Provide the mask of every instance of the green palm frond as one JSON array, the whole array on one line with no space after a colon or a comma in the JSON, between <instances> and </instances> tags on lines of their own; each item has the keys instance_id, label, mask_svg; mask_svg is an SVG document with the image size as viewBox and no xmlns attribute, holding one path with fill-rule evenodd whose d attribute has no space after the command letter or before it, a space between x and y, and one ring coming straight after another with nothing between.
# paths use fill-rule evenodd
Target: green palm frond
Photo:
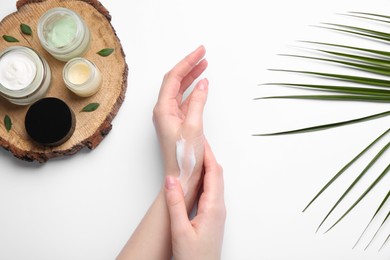
<instances>
[{"instance_id":1,"label":"green palm frond","mask_svg":"<svg viewBox=\"0 0 390 260\"><path fill-rule=\"evenodd\" d=\"M385 197L382 201L378 208L362 233L353 247L354 248L355 248L357 244L358 244L365 233L370 225L373 221L379 212L388 200L390 197L390 189L389 191ZM377 232L373 237L369 244L365 247L367 248L371 243L382 226L386 221L388 217L386 217L385 221L383 221L382 225L380 227Z\"/></svg>"},{"instance_id":2,"label":"green palm frond","mask_svg":"<svg viewBox=\"0 0 390 260\"><path fill-rule=\"evenodd\" d=\"M390 51L342 44L321 42L317 41L299 41L313 46L307 49L315 54L307 55L281 54L292 59L301 59L323 63L336 68L347 69L355 73L332 73L320 71L281 69L269 69L274 72L300 74L313 77L333 83L327 84L290 83L288 82L270 83L260 84L264 86L281 87L314 91L320 94L267 96L255 98L255 100L289 99L304 100L316 100L333 102L337 101L383 103L390 103ZM364 41L390 42L390 33L373 29L335 23L323 23L316 27L359 38ZM312 126L298 129L262 134L255 134L255 136L273 136L291 134L296 134L327 129L374 120L384 117L390 116L390 110L359 118L338 122ZM383 155L390 147L389 141L371 160L352 182L331 208L317 227L317 232L345 198L355 187L365 175L374 173L369 170L381 159ZM327 182L302 211L304 212L352 165L390 132L389 128L368 145L364 150L359 153L341 169L337 172L331 180ZM390 170L390 164L387 166L337 220L327 229L326 233L339 223L385 178ZM351 18L370 23L380 23L390 25L390 16L361 12L350 12L345 15ZM383 200L367 226L355 244L355 247L379 212L383 211L384 204L390 200L390 191ZM384 225L390 218L390 211L368 244L366 248L370 245ZM390 233L382 245L382 248L390 239ZM363 72L369 76L359 76ZM333 82L341 82L342 84L334 84Z\"/></svg>"}]
</instances>

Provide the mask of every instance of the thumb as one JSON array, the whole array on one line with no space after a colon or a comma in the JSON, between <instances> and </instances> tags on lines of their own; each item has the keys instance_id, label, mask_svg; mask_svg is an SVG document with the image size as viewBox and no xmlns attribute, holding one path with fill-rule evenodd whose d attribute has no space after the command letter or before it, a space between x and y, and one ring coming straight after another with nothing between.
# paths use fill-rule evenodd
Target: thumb
<instances>
[{"instance_id":1,"label":"thumb","mask_svg":"<svg viewBox=\"0 0 390 260\"><path fill-rule=\"evenodd\" d=\"M190 124L191 125L202 126L203 111L206 103L208 92L208 87L209 83L207 79L200 80L189 97L188 109L186 117L186 122Z\"/></svg>"},{"instance_id":2,"label":"thumb","mask_svg":"<svg viewBox=\"0 0 390 260\"><path fill-rule=\"evenodd\" d=\"M180 231L186 230L190 225L189 219L187 213L186 206L182 189L180 183L178 179L168 174L165 181L165 193L167 205L170 217L172 234L177 234L182 232Z\"/></svg>"}]
</instances>

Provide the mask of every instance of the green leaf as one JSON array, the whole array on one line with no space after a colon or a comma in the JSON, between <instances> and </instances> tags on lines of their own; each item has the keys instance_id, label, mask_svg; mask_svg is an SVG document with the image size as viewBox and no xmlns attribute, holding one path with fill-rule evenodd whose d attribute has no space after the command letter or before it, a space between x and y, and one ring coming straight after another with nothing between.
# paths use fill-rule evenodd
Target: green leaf
<instances>
[{"instance_id":1,"label":"green leaf","mask_svg":"<svg viewBox=\"0 0 390 260\"><path fill-rule=\"evenodd\" d=\"M23 34L28 35L32 35L32 30L30 26L26 24L22 23L20 24L20 28L23 33Z\"/></svg>"},{"instance_id":2,"label":"green leaf","mask_svg":"<svg viewBox=\"0 0 390 260\"><path fill-rule=\"evenodd\" d=\"M378 160L388 149L390 146L390 142L380 150L380 151L370 162L358 176L352 183L348 188L337 201L331 209L327 214L318 227L317 232L330 215L336 208L339 204L352 189L361 179L368 171ZM357 203L356 201L355 204L333 225L325 232L327 232L331 229L345 217L353 208ZM384 173L388 171L390 168L390 163L389 165L384 172ZM362 196L361 197L359 201L365 196L368 192Z\"/></svg>"},{"instance_id":3,"label":"green leaf","mask_svg":"<svg viewBox=\"0 0 390 260\"><path fill-rule=\"evenodd\" d=\"M337 26L341 28L348 28L353 30L341 29L323 26L321 27L323 28L340 32L349 33L349 34L361 36L366 37L370 39L373 39L385 41L390 41L390 37L385 33L376 31L363 29L355 27L339 25L335 24L328 24L330 25ZM365 32L367 33L362 33Z\"/></svg>"},{"instance_id":4,"label":"green leaf","mask_svg":"<svg viewBox=\"0 0 390 260\"><path fill-rule=\"evenodd\" d=\"M382 249L389 240L390 238L390 234L389 234L384 242L380 248L379 251Z\"/></svg>"},{"instance_id":5,"label":"green leaf","mask_svg":"<svg viewBox=\"0 0 390 260\"><path fill-rule=\"evenodd\" d=\"M371 143L362 151L356 156L348 163L325 185L323 187L308 204L304 209L303 212L305 212L320 195L336 180L356 161L364 154L370 149L380 140L386 135L390 132L390 128L387 130L377 138Z\"/></svg>"},{"instance_id":6,"label":"green leaf","mask_svg":"<svg viewBox=\"0 0 390 260\"><path fill-rule=\"evenodd\" d=\"M332 51L321 49L312 49L319 52L323 54L335 56L338 60L342 61L347 59L350 60L357 61L361 63L375 66L389 68L390 66L390 60L387 59L370 57L371 56L356 55L348 53Z\"/></svg>"},{"instance_id":7,"label":"green leaf","mask_svg":"<svg viewBox=\"0 0 390 260\"><path fill-rule=\"evenodd\" d=\"M11 118L7 115L5 115L4 120L4 124L7 131L7 132L11 132L10 131L12 128L12 122Z\"/></svg>"},{"instance_id":8,"label":"green leaf","mask_svg":"<svg viewBox=\"0 0 390 260\"><path fill-rule=\"evenodd\" d=\"M365 248L365 250L368 248L379 232L388 219L390 215L390 211L389 211L385 218L382 222L381 224L374 235Z\"/></svg>"},{"instance_id":9,"label":"green leaf","mask_svg":"<svg viewBox=\"0 0 390 260\"><path fill-rule=\"evenodd\" d=\"M294 134L307 132L316 131L347 125L351 124L358 123L383 117L388 116L390 115L390 111L380 113L364 117L345 121L334 123L321 125L310 127L299 129L280 132L264 134L256 134L253 136L272 136L288 134Z\"/></svg>"},{"instance_id":10,"label":"green leaf","mask_svg":"<svg viewBox=\"0 0 390 260\"><path fill-rule=\"evenodd\" d=\"M326 84L322 85L311 84L273 83L262 85L277 85L295 88L326 92L332 92L333 94L286 95L262 97L256 99L284 99L348 101L379 102L390 102L390 80L387 78L365 77L332 73L297 70L273 70L286 72L299 73L335 81L366 85L369 87L343 86L338 84L334 86ZM321 62L326 62L335 67L341 65L358 72L362 71L367 73L390 76L390 52L386 51L332 43L327 43L311 41L302 41L306 43L323 46L324 47L313 49L311 46L310 50L316 51L318 55L283 55L297 58L301 58L313 60ZM379 31L367 28L333 23L323 23L323 26L317 26L325 29L332 30L367 40L377 40L390 42L390 33L386 30ZM306 132L315 131L357 123L376 119L390 115L390 110L385 112L350 120L339 122L274 133L255 135L262 136L301 133ZM375 156L361 172L333 206L318 227L317 232L323 224L359 181L363 178L390 147L390 141ZM304 211L331 185L353 164L375 144L390 132L389 128L349 162L329 181L325 185L316 195L303 210ZM325 233L329 231L351 212L366 196L373 189L385 178L390 170L390 163L383 171L348 209ZM361 12L350 12L347 16L353 17L367 21L371 21L390 24L390 16L381 15ZM390 190L355 245L359 242L361 238L386 201L390 199ZM369 246L383 226L390 218L390 211L367 246ZM381 247L385 245L390 238L390 233Z\"/></svg>"},{"instance_id":11,"label":"green leaf","mask_svg":"<svg viewBox=\"0 0 390 260\"><path fill-rule=\"evenodd\" d=\"M353 14L358 14L377 17L383 18L390 19L390 16L375 14L363 12L349 12Z\"/></svg>"},{"instance_id":12,"label":"green leaf","mask_svg":"<svg viewBox=\"0 0 390 260\"><path fill-rule=\"evenodd\" d=\"M324 53L333 55L339 57L346 58L365 63L379 66L387 68L390 68L390 60L386 59L375 58L366 56L356 55L345 53L331 51L319 49L315 49L318 51Z\"/></svg>"},{"instance_id":13,"label":"green leaf","mask_svg":"<svg viewBox=\"0 0 390 260\"><path fill-rule=\"evenodd\" d=\"M390 56L390 52L379 50L368 49L364 48L349 46L337 44L326 43L310 41L303 41L301 42L307 43L321 45L333 47L343 48L346 49L355 50L368 53L381 55L382 56L388 57Z\"/></svg>"},{"instance_id":14,"label":"green leaf","mask_svg":"<svg viewBox=\"0 0 390 260\"><path fill-rule=\"evenodd\" d=\"M91 103L89 104L83 108L80 112L92 112L96 110L100 105L99 103Z\"/></svg>"},{"instance_id":15,"label":"green leaf","mask_svg":"<svg viewBox=\"0 0 390 260\"><path fill-rule=\"evenodd\" d=\"M355 76L339 74L325 73L309 71L284 70L276 69L271 69L271 71L275 71L288 72L305 74L312 75L320 76L322 77L336 79L343 81L345 81L359 84L363 84L373 86L387 87L388 89L390 86L390 81L381 79L364 77Z\"/></svg>"},{"instance_id":16,"label":"green leaf","mask_svg":"<svg viewBox=\"0 0 390 260\"><path fill-rule=\"evenodd\" d=\"M110 55L114 52L114 49L112 48L107 48L103 49L96 53L99 54L101 56L106 57Z\"/></svg>"},{"instance_id":17,"label":"green leaf","mask_svg":"<svg viewBox=\"0 0 390 260\"><path fill-rule=\"evenodd\" d=\"M4 35L2 36L5 41L10 42L19 42L19 40L11 36L7 35Z\"/></svg>"},{"instance_id":18,"label":"green leaf","mask_svg":"<svg viewBox=\"0 0 390 260\"><path fill-rule=\"evenodd\" d=\"M274 96L268 97L256 98L256 100L261 99L291 99L312 100L318 100L337 101L353 101L374 102L384 102L389 103L390 101L390 96L371 96L351 95L295 95L291 96Z\"/></svg>"},{"instance_id":19,"label":"green leaf","mask_svg":"<svg viewBox=\"0 0 390 260\"><path fill-rule=\"evenodd\" d=\"M390 190L382 201L378 208L374 214L370 221L366 227L363 231L362 233L353 247L354 249L356 246L359 242L370 225L375 218L377 214L378 214L389 198L390 196Z\"/></svg>"},{"instance_id":20,"label":"green leaf","mask_svg":"<svg viewBox=\"0 0 390 260\"><path fill-rule=\"evenodd\" d=\"M312 59L320 61L323 61L336 63L346 65L346 66L355 68L368 72L376 73L377 74L389 76L390 74L390 68L389 66L385 66L372 63L369 65L358 63L350 62L339 60L329 59L314 57L295 55L282 55L285 56L294 57L299 58Z\"/></svg>"},{"instance_id":21,"label":"green leaf","mask_svg":"<svg viewBox=\"0 0 390 260\"><path fill-rule=\"evenodd\" d=\"M325 85L305 84L301 84L281 83L268 83L262 85L280 86L284 86L298 88L305 88L329 92L335 92L339 93L350 94L374 96L390 96L390 90L385 89L369 88L352 87L346 86L335 86Z\"/></svg>"},{"instance_id":22,"label":"green leaf","mask_svg":"<svg viewBox=\"0 0 390 260\"><path fill-rule=\"evenodd\" d=\"M350 14L344 14L347 16L355 17L357 18L364 19L368 20L381 22L386 23L390 23L390 21L376 18L368 17L362 15L358 15L358 13L354 12L350 12Z\"/></svg>"},{"instance_id":23,"label":"green leaf","mask_svg":"<svg viewBox=\"0 0 390 260\"><path fill-rule=\"evenodd\" d=\"M387 174L390 169L390 163L386 168L375 180L365 191L353 204L334 224L328 229L325 233L329 231L341 221L345 216L349 214L349 213L365 196L382 180ZM381 151L381 153L377 155L374 159L379 155L380 156L382 155L382 151L385 151L390 145L390 143L388 143ZM357 181L355 179L355 181L351 186L356 184Z\"/></svg>"},{"instance_id":24,"label":"green leaf","mask_svg":"<svg viewBox=\"0 0 390 260\"><path fill-rule=\"evenodd\" d=\"M362 32L374 38L378 37L378 39L382 39L386 41L390 40L390 34L384 32L367 29L358 27L344 25L329 23L323 23L325 24L341 28L343 28L355 31L356 32Z\"/></svg>"}]
</instances>

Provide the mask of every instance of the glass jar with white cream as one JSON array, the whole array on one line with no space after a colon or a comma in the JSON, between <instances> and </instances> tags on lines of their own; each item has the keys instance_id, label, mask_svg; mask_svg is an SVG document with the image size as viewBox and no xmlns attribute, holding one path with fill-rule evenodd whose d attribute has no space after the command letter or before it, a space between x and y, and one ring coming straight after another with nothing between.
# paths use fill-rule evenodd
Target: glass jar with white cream
<instances>
[{"instance_id":1,"label":"glass jar with white cream","mask_svg":"<svg viewBox=\"0 0 390 260\"><path fill-rule=\"evenodd\" d=\"M96 65L92 62L87 59L78 57L80 58L74 58L66 63L63 70L63 79L68 89L77 95L81 97L88 97L94 95L99 90L102 83L102 76L100 71Z\"/></svg>"},{"instance_id":2,"label":"glass jar with white cream","mask_svg":"<svg viewBox=\"0 0 390 260\"><path fill-rule=\"evenodd\" d=\"M45 59L38 54L37 52L30 48L22 46L12 46L14 47L9 47L0 53L0 94L10 102L19 105L28 105L36 101L44 96L49 88L51 81L51 71L49 66Z\"/></svg>"},{"instance_id":3,"label":"glass jar with white cream","mask_svg":"<svg viewBox=\"0 0 390 260\"><path fill-rule=\"evenodd\" d=\"M45 49L53 56L60 61L67 61L73 58L83 56L88 50L90 44L91 36L90 31L86 24L79 14L67 8L57 7L59 8L53 8L44 13L39 20L38 27L38 36L43 47Z\"/></svg>"}]
</instances>

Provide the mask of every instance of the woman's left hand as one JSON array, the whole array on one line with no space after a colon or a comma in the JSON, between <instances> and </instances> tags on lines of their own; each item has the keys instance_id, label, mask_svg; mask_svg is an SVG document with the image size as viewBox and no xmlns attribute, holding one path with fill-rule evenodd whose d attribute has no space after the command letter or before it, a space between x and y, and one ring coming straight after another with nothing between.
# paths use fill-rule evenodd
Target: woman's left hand
<instances>
[{"instance_id":1,"label":"woman's left hand","mask_svg":"<svg viewBox=\"0 0 390 260\"><path fill-rule=\"evenodd\" d=\"M181 174L181 182L193 202L196 197L200 183L203 165L204 149L203 116L204 107L207 99L208 89L208 79L203 79L198 81L194 89L187 99L183 100L184 93L191 85L205 70L208 64L204 57L206 51L204 47L200 46L181 61L171 70L164 76L158 100L153 112L153 120L163 156L165 173L177 177Z\"/></svg>"}]
</instances>

